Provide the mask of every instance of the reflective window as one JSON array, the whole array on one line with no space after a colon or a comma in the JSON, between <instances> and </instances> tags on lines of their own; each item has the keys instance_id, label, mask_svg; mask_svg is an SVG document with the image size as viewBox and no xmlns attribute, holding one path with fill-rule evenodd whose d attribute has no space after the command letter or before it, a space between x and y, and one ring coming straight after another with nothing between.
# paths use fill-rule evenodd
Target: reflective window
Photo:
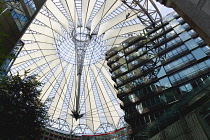
<instances>
[{"instance_id":1,"label":"reflective window","mask_svg":"<svg viewBox=\"0 0 210 140\"><path fill-rule=\"evenodd\" d=\"M205 42L200 38L202 37L198 37L194 39L196 43L197 42L200 46L201 45Z\"/></svg>"},{"instance_id":2,"label":"reflective window","mask_svg":"<svg viewBox=\"0 0 210 140\"><path fill-rule=\"evenodd\" d=\"M167 41L166 48L170 48L170 47L175 45L181 42L181 39L178 37L174 39L169 41L168 43Z\"/></svg>"},{"instance_id":3,"label":"reflective window","mask_svg":"<svg viewBox=\"0 0 210 140\"><path fill-rule=\"evenodd\" d=\"M172 21L168 23L173 27L174 27L180 23L176 20L172 20Z\"/></svg>"},{"instance_id":4,"label":"reflective window","mask_svg":"<svg viewBox=\"0 0 210 140\"><path fill-rule=\"evenodd\" d=\"M24 0L24 1L26 5L26 7L31 17L33 15L36 9L36 7L33 0Z\"/></svg>"},{"instance_id":5,"label":"reflective window","mask_svg":"<svg viewBox=\"0 0 210 140\"><path fill-rule=\"evenodd\" d=\"M176 20L181 24L185 22L183 18L181 18L181 17Z\"/></svg>"},{"instance_id":6,"label":"reflective window","mask_svg":"<svg viewBox=\"0 0 210 140\"><path fill-rule=\"evenodd\" d=\"M197 49L192 51L192 53L197 60L201 59L202 58L206 57L206 54L201 50L203 49L199 48Z\"/></svg>"},{"instance_id":7,"label":"reflective window","mask_svg":"<svg viewBox=\"0 0 210 140\"><path fill-rule=\"evenodd\" d=\"M178 36L180 37L182 41L185 41L189 39L190 38L192 37L186 32L183 33Z\"/></svg>"},{"instance_id":8,"label":"reflective window","mask_svg":"<svg viewBox=\"0 0 210 140\"><path fill-rule=\"evenodd\" d=\"M205 61L198 64L199 69L204 71L209 69L210 65L209 61L210 63L210 60L209 59L205 60Z\"/></svg>"},{"instance_id":9,"label":"reflective window","mask_svg":"<svg viewBox=\"0 0 210 140\"><path fill-rule=\"evenodd\" d=\"M136 108L141 115L143 112L143 107L141 102L139 105L136 105Z\"/></svg>"},{"instance_id":10,"label":"reflective window","mask_svg":"<svg viewBox=\"0 0 210 140\"><path fill-rule=\"evenodd\" d=\"M189 48L187 49L191 50L195 48L198 47L198 44L192 39L186 42L185 41L185 45Z\"/></svg>"},{"instance_id":11,"label":"reflective window","mask_svg":"<svg viewBox=\"0 0 210 140\"><path fill-rule=\"evenodd\" d=\"M189 49L184 45L183 45L179 47L174 49L171 51L167 53L163 56L162 57L166 60L164 61L169 61L173 58L184 52L185 52Z\"/></svg>"},{"instance_id":12,"label":"reflective window","mask_svg":"<svg viewBox=\"0 0 210 140\"><path fill-rule=\"evenodd\" d=\"M210 59L208 59L204 61L207 65L209 68L210 66Z\"/></svg>"},{"instance_id":13,"label":"reflective window","mask_svg":"<svg viewBox=\"0 0 210 140\"><path fill-rule=\"evenodd\" d=\"M186 30L180 25L174 28L174 29L177 34L181 33L182 32Z\"/></svg>"},{"instance_id":14,"label":"reflective window","mask_svg":"<svg viewBox=\"0 0 210 140\"><path fill-rule=\"evenodd\" d=\"M169 38L175 35L176 34L174 30L170 31L170 32L166 34L166 37Z\"/></svg>"},{"instance_id":15,"label":"reflective window","mask_svg":"<svg viewBox=\"0 0 210 140\"><path fill-rule=\"evenodd\" d=\"M210 47L206 45L207 46L202 47L202 50L207 54L205 55L210 55Z\"/></svg>"},{"instance_id":16,"label":"reflective window","mask_svg":"<svg viewBox=\"0 0 210 140\"><path fill-rule=\"evenodd\" d=\"M182 25L186 31L188 29L191 27L186 23L185 23Z\"/></svg>"},{"instance_id":17,"label":"reflective window","mask_svg":"<svg viewBox=\"0 0 210 140\"><path fill-rule=\"evenodd\" d=\"M197 34L192 28L189 32L188 30L189 35L193 36Z\"/></svg>"},{"instance_id":18,"label":"reflective window","mask_svg":"<svg viewBox=\"0 0 210 140\"><path fill-rule=\"evenodd\" d=\"M172 90L173 91L169 91L165 93L164 92L165 98L167 103L171 103L175 101L176 100L174 91Z\"/></svg>"},{"instance_id":19,"label":"reflective window","mask_svg":"<svg viewBox=\"0 0 210 140\"><path fill-rule=\"evenodd\" d=\"M164 19L167 21L171 21L170 20L174 19L174 16L171 14L167 15Z\"/></svg>"},{"instance_id":20,"label":"reflective window","mask_svg":"<svg viewBox=\"0 0 210 140\"><path fill-rule=\"evenodd\" d=\"M185 56L180 58L180 59L174 61L164 66L164 67L166 71L167 72L168 72L174 69L180 69L180 67L185 65L188 64L188 63L193 61L194 60L196 59L191 55L193 54L189 54Z\"/></svg>"},{"instance_id":21,"label":"reflective window","mask_svg":"<svg viewBox=\"0 0 210 140\"><path fill-rule=\"evenodd\" d=\"M166 73L163 67L160 67L159 71L157 75L158 78L160 78L166 75Z\"/></svg>"},{"instance_id":22,"label":"reflective window","mask_svg":"<svg viewBox=\"0 0 210 140\"><path fill-rule=\"evenodd\" d=\"M210 66L210 59L205 60L204 62L200 62L199 64L193 66L179 72L169 77L170 81L171 81L172 85L176 85L182 83L180 82L184 82L193 78L199 74L205 72L209 70Z\"/></svg>"},{"instance_id":23,"label":"reflective window","mask_svg":"<svg viewBox=\"0 0 210 140\"><path fill-rule=\"evenodd\" d=\"M182 94L186 94L186 93L191 91L193 88L191 84L189 83L185 85L184 85L180 87L179 86L180 91Z\"/></svg>"},{"instance_id":24,"label":"reflective window","mask_svg":"<svg viewBox=\"0 0 210 140\"><path fill-rule=\"evenodd\" d=\"M167 89L167 88L171 87L171 84L168 78L169 77L165 77L165 78L159 80L161 81L159 81L161 85L163 88L163 89Z\"/></svg>"}]
</instances>

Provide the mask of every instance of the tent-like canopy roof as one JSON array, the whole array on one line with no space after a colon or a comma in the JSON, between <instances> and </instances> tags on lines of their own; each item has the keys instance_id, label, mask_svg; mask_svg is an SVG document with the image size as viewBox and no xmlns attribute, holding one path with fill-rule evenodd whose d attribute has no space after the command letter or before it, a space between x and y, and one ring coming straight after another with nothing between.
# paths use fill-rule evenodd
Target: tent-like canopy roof
<instances>
[{"instance_id":1,"label":"tent-like canopy roof","mask_svg":"<svg viewBox=\"0 0 210 140\"><path fill-rule=\"evenodd\" d=\"M119 105L120 100L117 97L117 92L114 87L114 83L111 78L104 57L107 50L113 47L119 46L121 42L132 36L136 36L141 34L141 30L155 21L160 19L160 15L157 10L155 5L152 0L64 0L47 0L45 4L21 39L25 44L14 64L11 70L12 74L19 72L20 74L29 69L31 75L38 74L40 81L45 84L41 87L42 92L41 99L47 106L51 121L49 127L63 132L81 134L104 133L120 128L124 127L125 124L122 117L124 114ZM83 115L79 120L74 119L72 112L76 107L78 92L80 92L79 97L78 111Z\"/></svg>"}]
</instances>

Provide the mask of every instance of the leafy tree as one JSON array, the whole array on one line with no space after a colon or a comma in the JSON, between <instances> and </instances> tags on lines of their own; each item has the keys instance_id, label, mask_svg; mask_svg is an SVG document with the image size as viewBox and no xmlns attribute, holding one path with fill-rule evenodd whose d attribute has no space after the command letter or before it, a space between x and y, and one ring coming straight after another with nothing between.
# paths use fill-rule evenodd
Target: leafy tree
<instances>
[{"instance_id":1,"label":"leafy tree","mask_svg":"<svg viewBox=\"0 0 210 140\"><path fill-rule=\"evenodd\" d=\"M29 139L31 140L38 139L42 132L42 128L45 126L47 121L48 121L48 117L45 105L42 103L38 97L40 96L40 90L36 89L42 84L37 80L37 76L27 76L27 72L22 76L18 74L14 76L9 76L1 77L0 80L0 127L1 129L0 134L0 138L5 139Z\"/></svg>"},{"instance_id":2,"label":"leafy tree","mask_svg":"<svg viewBox=\"0 0 210 140\"><path fill-rule=\"evenodd\" d=\"M9 36L5 33L0 31L0 63L1 65L4 61L6 57L7 59L8 53L8 52L5 48L2 38L6 38Z\"/></svg>"}]
</instances>

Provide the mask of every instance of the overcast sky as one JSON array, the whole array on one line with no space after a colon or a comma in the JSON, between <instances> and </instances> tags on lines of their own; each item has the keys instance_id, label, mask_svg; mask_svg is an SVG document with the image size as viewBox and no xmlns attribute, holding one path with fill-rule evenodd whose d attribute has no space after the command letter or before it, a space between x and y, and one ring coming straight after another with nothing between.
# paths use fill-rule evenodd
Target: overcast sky
<instances>
[{"instance_id":1,"label":"overcast sky","mask_svg":"<svg viewBox=\"0 0 210 140\"><path fill-rule=\"evenodd\" d=\"M174 11L172 8L168 8L162 5L158 2L155 2L161 13L164 18L167 14L168 14Z\"/></svg>"}]
</instances>

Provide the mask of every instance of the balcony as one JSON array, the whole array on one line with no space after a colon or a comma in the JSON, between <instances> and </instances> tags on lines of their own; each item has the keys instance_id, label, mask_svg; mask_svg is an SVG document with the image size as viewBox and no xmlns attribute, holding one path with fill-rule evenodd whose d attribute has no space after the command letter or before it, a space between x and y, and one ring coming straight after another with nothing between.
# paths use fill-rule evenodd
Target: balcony
<instances>
[{"instance_id":1,"label":"balcony","mask_svg":"<svg viewBox=\"0 0 210 140\"><path fill-rule=\"evenodd\" d=\"M154 79L149 79L143 83L135 85L133 88L130 88L122 91L118 91L117 97L119 98L126 95L127 94L135 91L141 88L146 86L151 83L157 80L156 78ZM120 87L115 87L118 88Z\"/></svg>"},{"instance_id":2,"label":"balcony","mask_svg":"<svg viewBox=\"0 0 210 140\"><path fill-rule=\"evenodd\" d=\"M144 45L146 44L142 42L139 43L135 44L135 47L132 47L132 48L125 51L125 55L127 55L135 51Z\"/></svg>"},{"instance_id":3,"label":"balcony","mask_svg":"<svg viewBox=\"0 0 210 140\"><path fill-rule=\"evenodd\" d=\"M140 103L146 100L151 98L152 97L159 95L163 90L161 89L159 90L153 91L148 94L145 93L143 96L138 97L138 98L139 99L134 102L132 102L129 100L125 102L122 103L124 104L120 104L121 109L125 110L125 109Z\"/></svg>"},{"instance_id":4,"label":"balcony","mask_svg":"<svg viewBox=\"0 0 210 140\"><path fill-rule=\"evenodd\" d=\"M187 48L186 50L182 50L182 52L177 55L175 55L169 58L161 60L162 65L164 65L178 58L182 58L180 57L183 56L189 53L190 52Z\"/></svg>"},{"instance_id":5,"label":"balcony","mask_svg":"<svg viewBox=\"0 0 210 140\"><path fill-rule=\"evenodd\" d=\"M181 41L176 41L176 43L171 44L167 46L166 47L165 49L158 52L158 54L159 56L164 54L169 51L177 47L182 44L184 43L180 40ZM157 49L159 46L156 46Z\"/></svg>"},{"instance_id":6,"label":"balcony","mask_svg":"<svg viewBox=\"0 0 210 140\"><path fill-rule=\"evenodd\" d=\"M121 57L117 55L115 56L114 56L111 58L106 61L108 61L107 64L109 66L113 63L119 60L120 58Z\"/></svg>"},{"instance_id":7,"label":"balcony","mask_svg":"<svg viewBox=\"0 0 210 140\"><path fill-rule=\"evenodd\" d=\"M177 102L175 102L171 104L161 103L157 104L150 107L146 107L144 108L142 113L141 114L138 112L137 111L133 113L126 114L124 117L126 122L130 123L133 119L143 117L152 113L156 111L158 111L166 109L175 104Z\"/></svg>"},{"instance_id":8,"label":"balcony","mask_svg":"<svg viewBox=\"0 0 210 140\"><path fill-rule=\"evenodd\" d=\"M138 63L134 65L133 63L133 65L129 65L129 69L126 71L122 73L119 73L115 75L112 75L112 78L115 79L133 70L137 68L150 61L152 59L150 57L146 57L144 58L140 58L138 59ZM120 68L121 65L113 67L112 66L112 71L117 70L119 68Z\"/></svg>"}]
</instances>

